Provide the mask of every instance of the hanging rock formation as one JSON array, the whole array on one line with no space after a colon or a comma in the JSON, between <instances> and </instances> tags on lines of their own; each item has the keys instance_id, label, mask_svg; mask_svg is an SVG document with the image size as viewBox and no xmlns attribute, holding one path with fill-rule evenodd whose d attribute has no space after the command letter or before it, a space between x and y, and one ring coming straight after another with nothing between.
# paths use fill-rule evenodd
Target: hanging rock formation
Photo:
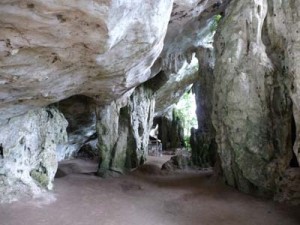
<instances>
[{"instance_id":1,"label":"hanging rock formation","mask_svg":"<svg viewBox=\"0 0 300 225\"><path fill-rule=\"evenodd\" d=\"M176 116L175 110L171 110L168 114L164 114L163 116L156 116L154 119L154 124L158 124L159 126L158 139L161 140L163 150L168 150L172 149L175 150L175 149L184 147L185 143L184 142L184 129L182 123L182 122L178 116Z\"/></svg>"},{"instance_id":2,"label":"hanging rock formation","mask_svg":"<svg viewBox=\"0 0 300 225\"><path fill-rule=\"evenodd\" d=\"M53 103L71 96L81 94L96 98L102 104L107 104L150 78L150 69L163 47L163 43L172 8L172 0L146 0L134 0L129 3L125 0L89 1L66 0L62 1L39 1L35 0L27 1L18 0L16 1L1 1L0 6L0 70L1 76L0 123L11 117L22 114L28 110Z\"/></svg>"},{"instance_id":3,"label":"hanging rock formation","mask_svg":"<svg viewBox=\"0 0 300 225\"><path fill-rule=\"evenodd\" d=\"M31 192L38 192L42 186L51 187L57 165L57 161L65 158L77 152L84 143L93 135L90 131L95 131L95 119L93 125L91 120L82 121L84 125L80 124L79 118L90 113L89 109L82 108L84 100L71 97L81 95L93 97L98 105L109 105L112 101L121 97L126 98L132 93L133 88L147 80L152 76L150 69L161 52L172 8L173 1L169 0L146 1L136 0L131 2L110 0L106 1L18 1L0 1L0 81L1 92L0 101L0 124L3 125L0 135L4 141L7 137L4 131L9 130L14 133L18 133L18 129L23 127L23 120L36 121L39 131L31 133L24 133L25 139L32 139L32 160L28 160L28 155L23 152L23 148L15 149L13 154L19 154L20 158L15 163L12 157L6 157L11 146L19 146L19 138L11 139L9 145L3 142L4 154L5 158L1 160L1 181L7 189L10 185L12 190L6 189L0 192L9 198L16 198L15 192L22 189ZM35 111L31 111L15 123L13 127L9 125L8 120L34 109L61 101L59 105L62 111L70 123L68 130L69 141L62 142L60 137L54 138L53 143L62 143L56 148L49 145L47 136L45 148L42 152L44 137L38 133L44 134L60 127L66 139L65 129L67 125L62 115L60 120L44 125L42 119L39 124ZM133 147L130 151L137 152L136 165L140 163L145 156L145 139L136 141L137 151ZM137 108L134 98L128 109ZM8 169L14 170L11 177L7 177ZM147 137L147 130L145 126L145 133L139 135ZM130 130L132 136L137 135L134 127L134 132ZM133 127L140 122L132 122ZM38 181L31 179L30 174ZM135 116L130 111L128 115ZM111 119L118 121L119 117ZM98 140L104 140L105 135ZM56 159L55 150L59 158ZM33 140L30 135L35 135Z\"/></svg>"}]
</instances>

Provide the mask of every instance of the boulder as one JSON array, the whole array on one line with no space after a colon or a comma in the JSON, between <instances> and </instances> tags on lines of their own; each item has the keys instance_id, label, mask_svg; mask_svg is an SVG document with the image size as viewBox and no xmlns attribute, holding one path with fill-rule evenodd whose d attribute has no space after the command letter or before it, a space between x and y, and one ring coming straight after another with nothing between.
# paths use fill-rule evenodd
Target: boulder
<instances>
[{"instance_id":1,"label":"boulder","mask_svg":"<svg viewBox=\"0 0 300 225\"><path fill-rule=\"evenodd\" d=\"M191 158L189 153L185 151L180 151L182 152L178 152L176 155L171 157L171 159L162 165L162 170L171 171L182 170L190 168L192 164L191 162Z\"/></svg>"}]
</instances>

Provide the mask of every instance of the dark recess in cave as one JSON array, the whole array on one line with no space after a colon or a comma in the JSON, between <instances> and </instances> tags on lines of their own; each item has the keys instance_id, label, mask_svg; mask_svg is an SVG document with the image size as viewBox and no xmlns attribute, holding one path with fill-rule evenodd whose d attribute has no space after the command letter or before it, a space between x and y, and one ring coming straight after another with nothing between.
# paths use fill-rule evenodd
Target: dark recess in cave
<instances>
[{"instance_id":1,"label":"dark recess in cave","mask_svg":"<svg viewBox=\"0 0 300 225\"><path fill-rule=\"evenodd\" d=\"M73 133L80 133L80 130L84 127L82 126L88 127L95 123L95 111L94 113L95 104L94 100L90 97L83 95L75 95L65 99L53 104L59 111L63 113L69 124L68 123L67 132L68 134Z\"/></svg>"},{"instance_id":2,"label":"dark recess in cave","mask_svg":"<svg viewBox=\"0 0 300 225\"><path fill-rule=\"evenodd\" d=\"M296 126L294 117L292 114L291 124L292 122L291 127L291 134L292 142L292 146L294 146L296 138ZM297 158L292 148L292 158L290 162L290 167L299 167L299 162L298 164Z\"/></svg>"}]
</instances>

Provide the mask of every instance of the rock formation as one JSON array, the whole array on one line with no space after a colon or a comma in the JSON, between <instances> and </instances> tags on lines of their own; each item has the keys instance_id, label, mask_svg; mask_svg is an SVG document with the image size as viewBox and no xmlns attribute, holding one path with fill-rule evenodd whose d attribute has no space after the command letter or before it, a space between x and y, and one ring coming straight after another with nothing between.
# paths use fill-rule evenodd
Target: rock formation
<instances>
[{"instance_id":1,"label":"rock formation","mask_svg":"<svg viewBox=\"0 0 300 225\"><path fill-rule=\"evenodd\" d=\"M139 86L129 98L127 103L116 101L104 107L97 107L97 124L98 144L100 159L99 169L98 171L99 175L104 176L112 172L122 173L126 169L131 169L143 164L146 159L148 147L149 135L153 122L154 108L154 102L152 90L143 86Z\"/></svg>"},{"instance_id":2,"label":"rock formation","mask_svg":"<svg viewBox=\"0 0 300 225\"><path fill-rule=\"evenodd\" d=\"M164 118L188 87L193 84L197 99L199 129L192 134L194 163L201 166L213 163L214 159L206 156L212 154L220 158L224 179L228 184L246 192L272 196L281 201L298 201L299 186L300 138L299 132L300 122L300 34L299 1L251 0L154 0L117 1L113 0L93 1L73 0L55 1L19 0L11 1L5 0L0 2L0 145L0 193L1 201L10 201L20 197L17 193L32 195L51 188L58 161L77 154L80 148L90 148L97 151L100 159L98 174L104 176L118 174L142 164L146 160L149 134L154 115ZM216 14L223 15L214 39ZM213 53L206 52L213 47L215 52L215 66L211 65Z\"/></svg>"},{"instance_id":3,"label":"rock formation","mask_svg":"<svg viewBox=\"0 0 300 225\"><path fill-rule=\"evenodd\" d=\"M103 1L39 1L35 0L29 1L1 1L0 6L0 52L1 62L0 66L1 80L0 119L2 123L8 118L22 114L28 110L56 102L74 95L82 94L93 97L103 104L108 104L128 91L150 78L150 69L163 47L163 43L172 8L172 0L156 0L154 4L152 0L136 0L129 2L124 0L118 1L113 0Z\"/></svg>"},{"instance_id":4,"label":"rock formation","mask_svg":"<svg viewBox=\"0 0 300 225\"><path fill-rule=\"evenodd\" d=\"M0 127L1 133L0 138L0 142L3 149L3 153L0 157L0 202L10 202L18 199L22 197L30 196L39 194L44 188L51 190L53 186L53 180L57 169L58 163L56 152L57 146L67 143L67 134L66 132L67 122L63 116L57 109L51 108L43 108L26 113L25 115L10 119L8 122Z\"/></svg>"},{"instance_id":5,"label":"rock formation","mask_svg":"<svg viewBox=\"0 0 300 225\"><path fill-rule=\"evenodd\" d=\"M77 95L61 101L52 105L56 107L61 111L68 122L67 132L68 134L68 141L65 145L61 145L59 149L57 149L57 156L59 161L65 159L75 156L80 149L85 149L89 148L97 156L97 149L96 144L97 144L96 121L96 114L95 109L96 105L94 99L81 95Z\"/></svg>"},{"instance_id":6,"label":"rock formation","mask_svg":"<svg viewBox=\"0 0 300 225\"><path fill-rule=\"evenodd\" d=\"M298 134L293 134L292 127L294 118L297 130L299 126L299 107L298 92L299 60L300 55L299 48L299 28L300 24L299 13L300 5L298 1L289 1L281 2L269 0L263 1L247 1L232 1L216 35L215 44L216 53L215 78L213 104L213 122L216 132L216 138L225 180L229 184L245 192L275 195L280 191L280 181L288 168L292 158L294 145L294 153L297 157L299 163ZM296 135L295 146L292 139L292 135Z\"/></svg>"},{"instance_id":7,"label":"rock formation","mask_svg":"<svg viewBox=\"0 0 300 225\"><path fill-rule=\"evenodd\" d=\"M212 100L214 84L214 76L213 72L214 64L214 57L212 49L206 48L198 48L197 54L198 62L199 62L198 81L194 83L193 88L195 95L197 108L196 110L198 125L198 129L192 128L191 133L190 141L192 152L192 161L195 166L206 167L210 167L215 165L217 154L217 150L215 138L215 130L212 123L212 108L213 104Z\"/></svg>"}]
</instances>

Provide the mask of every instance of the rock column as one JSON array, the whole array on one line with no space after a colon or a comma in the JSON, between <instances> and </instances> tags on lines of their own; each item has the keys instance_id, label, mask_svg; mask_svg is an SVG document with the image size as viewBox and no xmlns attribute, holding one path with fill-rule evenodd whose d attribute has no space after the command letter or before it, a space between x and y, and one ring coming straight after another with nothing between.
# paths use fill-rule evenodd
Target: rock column
<instances>
[{"instance_id":1,"label":"rock column","mask_svg":"<svg viewBox=\"0 0 300 225\"><path fill-rule=\"evenodd\" d=\"M98 172L100 176L105 176L112 173L122 173L127 169L134 168L144 163L145 160L148 153L148 149L149 133L153 122L154 106L154 100L152 90L148 89L143 86L139 86L132 94L125 105L118 101L106 106L97 108L97 130L99 142L98 144L100 159L99 169Z\"/></svg>"},{"instance_id":2,"label":"rock column","mask_svg":"<svg viewBox=\"0 0 300 225\"><path fill-rule=\"evenodd\" d=\"M198 123L198 129L192 128L190 141L192 152L192 161L194 165L202 167L209 167L214 165L216 160L216 152L215 131L213 126L211 117L212 113L212 101L214 80L213 67L214 59L212 54L211 49L198 48L196 56L197 56L199 64L199 69L198 80L193 86L193 90L195 93L196 103L197 107L196 112Z\"/></svg>"},{"instance_id":3,"label":"rock column","mask_svg":"<svg viewBox=\"0 0 300 225\"><path fill-rule=\"evenodd\" d=\"M245 192L249 192L272 196L279 191L279 182L287 169L292 158L292 126L293 120L292 109L298 129L299 125L298 82L299 66L296 62L299 57L299 36L295 35L299 26L299 1L280 2L269 0L251 0L239 1L235 0L231 3L216 35L215 41L216 57L214 94L213 99L213 123L216 130L216 139L221 160L224 177L227 183ZM297 140L294 149L296 154L298 154Z\"/></svg>"}]
</instances>

